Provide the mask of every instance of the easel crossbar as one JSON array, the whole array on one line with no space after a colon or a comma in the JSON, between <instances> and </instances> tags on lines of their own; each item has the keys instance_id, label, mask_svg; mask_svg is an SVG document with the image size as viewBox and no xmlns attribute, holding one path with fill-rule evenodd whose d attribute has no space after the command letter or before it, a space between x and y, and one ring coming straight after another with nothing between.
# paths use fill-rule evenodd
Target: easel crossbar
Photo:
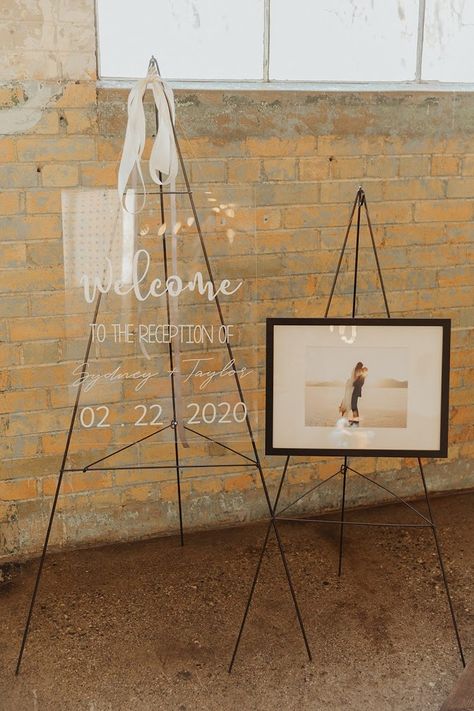
<instances>
[{"instance_id":1,"label":"easel crossbar","mask_svg":"<svg viewBox=\"0 0 474 711\"><path fill-rule=\"evenodd\" d=\"M426 524L404 523L380 522L360 522L344 520L344 525L361 526L366 526L400 528L433 528L433 524L430 523ZM319 519L315 519L303 517L284 517L276 516L276 519L281 521L307 523L334 524L341 525L341 520Z\"/></svg>"},{"instance_id":2,"label":"easel crossbar","mask_svg":"<svg viewBox=\"0 0 474 711\"><path fill-rule=\"evenodd\" d=\"M67 468L63 470L65 473L91 471L139 470L172 469L176 467L175 463L172 463L164 465L140 465L101 467L75 468ZM192 464L188 465L179 463L179 469L207 468L230 467L257 467L257 463L249 463L201 464Z\"/></svg>"},{"instance_id":3,"label":"easel crossbar","mask_svg":"<svg viewBox=\"0 0 474 711\"><path fill-rule=\"evenodd\" d=\"M350 472L362 478L383 490L421 518L426 521L427 525L431 526L431 521L419 510L392 490L364 474L348 466L345 467L346 472ZM330 481L340 474L344 475L344 466L342 466L340 470L339 470L329 477L319 482L287 505L284 508L280 509L276 515L279 516L307 496L308 496L316 490Z\"/></svg>"}]
</instances>

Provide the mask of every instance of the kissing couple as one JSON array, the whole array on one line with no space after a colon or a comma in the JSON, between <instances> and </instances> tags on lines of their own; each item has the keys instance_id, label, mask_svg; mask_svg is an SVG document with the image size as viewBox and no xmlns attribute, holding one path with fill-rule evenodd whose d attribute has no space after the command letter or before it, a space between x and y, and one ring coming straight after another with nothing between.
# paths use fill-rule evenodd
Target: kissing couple
<instances>
[{"instance_id":1,"label":"kissing couple","mask_svg":"<svg viewBox=\"0 0 474 711\"><path fill-rule=\"evenodd\" d=\"M362 397L362 389L369 369L361 362L359 361L355 366L346 382L343 398L339 407L339 412L343 418L350 409L352 416L348 416L348 426L354 426L358 427L360 422L360 417L358 405L359 398Z\"/></svg>"}]
</instances>

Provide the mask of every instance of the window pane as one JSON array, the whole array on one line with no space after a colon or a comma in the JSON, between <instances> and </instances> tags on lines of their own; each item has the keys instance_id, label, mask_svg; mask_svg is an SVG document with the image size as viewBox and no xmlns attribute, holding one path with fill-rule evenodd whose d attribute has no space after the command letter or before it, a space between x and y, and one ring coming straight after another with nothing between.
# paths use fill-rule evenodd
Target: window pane
<instances>
[{"instance_id":1,"label":"window pane","mask_svg":"<svg viewBox=\"0 0 474 711\"><path fill-rule=\"evenodd\" d=\"M322 81L391 81L410 80L415 78L418 11L418 2L413 0L331 0L271 0L270 78L282 80Z\"/></svg>"},{"instance_id":2,"label":"window pane","mask_svg":"<svg viewBox=\"0 0 474 711\"><path fill-rule=\"evenodd\" d=\"M422 79L431 80L466 82L474 82L474 61L472 56L474 43L474 2L463 0L427 0L426 5L422 74Z\"/></svg>"},{"instance_id":3,"label":"window pane","mask_svg":"<svg viewBox=\"0 0 474 711\"><path fill-rule=\"evenodd\" d=\"M164 0L133 0L129 2L118 2L114 0L98 0L98 16L100 75L104 77L136 78L145 75L151 54L156 56L163 76L168 78L198 80L262 80L263 52L263 0Z\"/></svg>"}]
</instances>

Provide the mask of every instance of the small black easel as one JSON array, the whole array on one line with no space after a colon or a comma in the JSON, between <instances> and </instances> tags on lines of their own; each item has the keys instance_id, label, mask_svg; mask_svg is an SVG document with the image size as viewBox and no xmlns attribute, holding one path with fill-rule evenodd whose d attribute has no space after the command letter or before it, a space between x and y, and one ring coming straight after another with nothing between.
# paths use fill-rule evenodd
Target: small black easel
<instances>
[{"instance_id":1,"label":"small black easel","mask_svg":"<svg viewBox=\"0 0 474 711\"><path fill-rule=\"evenodd\" d=\"M338 576L342 573L344 538L344 530L347 525L388 527L393 528L428 528L432 529L440 569L445 589L461 662L465 667L465 659L444 564L437 530L433 517L424 470L420 458L417 459L428 513L427 517L414 506L380 483L349 466L349 457L344 457L342 465L334 474L312 487L289 504L277 510L278 505L288 469L290 460L289 455L285 462L260 555L229 667L231 673L234 664L259 576L262 563L272 528L278 533L278 524L285 521L330 524L339 526L339 547ZM347 480L349 472L360 477L385 491L421 518L424 523L394 523L354 522L345 520L346 490ZM356 305L360 242L361 214L363 208L365 213L387 318L391 317L366 199L363 189L359 186L351 211L350 216L325 312L324 318L328 317L337 282L355 214L357 208L356 229L355 260L352 301L352 318L356 317ZM282 516L284 513L298 502L338 475L342 475L342 489L340 518L335 520L316 518ZM312 659L302 618L298 614L298 618L309 659ZM286 565L286 572L289 577L289 572Z\"/></svg>"},{"instance_id":2,"label":"small black easel","mask_svg":"<svg viewBox=\"0 0 474 711\"><path fill-rule=\"evenodd\" d=\"M184 545L184 538L181 491L181 477L183 469L192 469L198 466L209 468L250 467L257 469L264 492L285 570L290 591L303 634L304 628L284 551L273 515L273 511L247 408L245 417L246 427L252 448L253 458L186 425L184 419L180 424L177 419L176 388L172 347L169 342L169 365L172 402L172 419L169 424L116 450L111 453L80 468L66 468L67 460L81 399L83 377L86 371L91 349L94 329L100 310L102 294L99 290L94 308L90 331L83 361L81 376L72 411L48 525L17 662L15 674L19 673L33 613L63 478L65 472L106 471L121 469L143 469L156 470L173 468L176 472L176 480L179 517L180 543ZM171 428L174 434L174 463L142 466L99 466L114 456ZM197 465L181 463L178 430L179 424L187 431L199 437L212 442L241 458L240 463L234 463ZM203 256L211 283L216 294L216 285L188 175L173 121L171 107L165 94L171 124L179 162L185 185L185 190L173 193L188 196ZM160 185L158 191L160 202L161 223L165 224L165 197L172 194ZM164 281L168 278L168 259L166 243L166 232L161 235L163 253ZM235 367L233 376L241 402L246 404L240 381L238 369ZM214 298L221 326L225 326L224 316L218 296ZM167 291L166 298L167 324L171 323L170 297ZM161 77L157 61L153 55L147 70L154 69ZM227 338L226 347L230 361L235 362L231 344ZM158 129L159 116L155 106L155 130Z\"/></svg>"}]
</instances>

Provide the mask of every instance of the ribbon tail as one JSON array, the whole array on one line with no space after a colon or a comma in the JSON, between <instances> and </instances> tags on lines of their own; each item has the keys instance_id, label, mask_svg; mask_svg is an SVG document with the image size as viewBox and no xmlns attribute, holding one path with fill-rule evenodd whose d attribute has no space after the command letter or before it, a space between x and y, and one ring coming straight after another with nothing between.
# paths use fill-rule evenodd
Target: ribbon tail
<instances>
[{"instance_id":1,"label":"ribbon tail","mask_svg":"<svg viewBox=\"0 0 474 711\"><path fill-rule=\"evenodd\" d=\"M172 90L162 83L154 81L152 85L153 94L158 114L159 121L157 133L151 153L149 163L150 174L153 181L158 184L169 185L177 178L178 166L177 152L174 135L174 100ZM160 177L159 173L167 178Z\"/></svg>"},{"instance_id":2,"label":"ribbon tail","mask_svg":"<svg viewBox=\"0 0 474 711\"><path fill-rule=\"evenodd\" d=\"M140 181L143 192L143 197L141 205L135 212L139 212L144 208L146 200L146 188L141 166L141 159L145 145L146 133L146 124L143 103L143 97L146 90L147 80L140 80L131 91L128 100L128 121L122 154L118 172L118 192L121 205L124 210L129 212L124 196L131 175L135 168Z\"/></svg>"}]
</instances>

